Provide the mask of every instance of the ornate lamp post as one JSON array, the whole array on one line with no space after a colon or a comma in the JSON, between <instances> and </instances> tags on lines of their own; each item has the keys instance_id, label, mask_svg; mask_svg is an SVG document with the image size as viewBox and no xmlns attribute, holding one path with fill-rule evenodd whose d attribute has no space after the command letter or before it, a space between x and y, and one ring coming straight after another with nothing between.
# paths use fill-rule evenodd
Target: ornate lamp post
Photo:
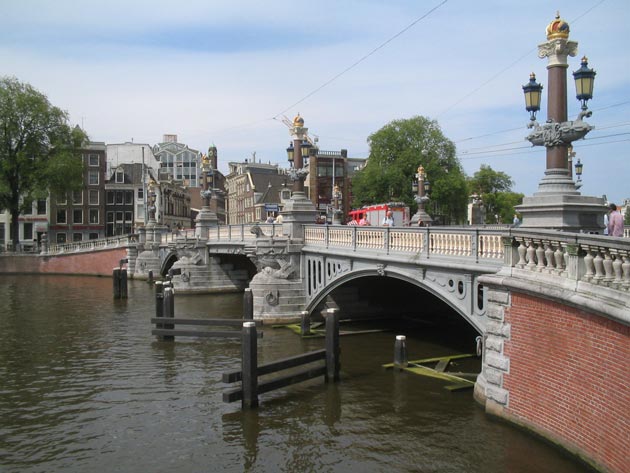
<instances>
[{"instance_id":1,"label":"ornate lamp post","mask_svg":"<svg viewBox=\"0 0 630 473\"><path fill-rule=\"evenodd\" d=\"M532 72L529 82L523 86L526 109L530 114L530 122L527 127L534 130L526 137L534 146L544 146L546 150L546 166L545 175L539 184L537 192L531 197L525 197L523 203L516 208L523 216L523 227L552 228L568 231L598 231L603 224L603 200L599 198L582 196L578 190L580 186L573 181L569 160L569 148L572 142L584 137L593 127L582 120L592 115L585 104L592 98L593 84L595 71L589 69L587 59L583 57L580 69L574 72L576 87L576 96L582 103L582 110L575 121L567 121L567 84L566 71L568 67L567 57L577 55L577 42L569 41L569 25L557 14L555 19L546 27L547 41L538 46L538 54L540 58L548 58L548 94L547 121L541 125L536 122L536 114L540 109L543 86L536 82L536 77Z\"/></svg>"},{"instance_id":2,"label":"ornate lamp post","mask_svg":"<svg viewBox=\"0 0 630 473\"><path fill-rule=\"evenodd\" d=\"M425 210L425 205L430 199L428 195L430 191L430 183L426 176L424 168L421 164L417 170L414 180L412 182L412 190L415 194L414 198L418 205L418 209L411 219L410 225L415 226L420 225L423 226L430 226L433 220Z\"/></svg>"},{"instance_id":3,"label":"ornate lamp post","mask_svg":"<svg viewBox=\"0 0 630 473\"><path fill-rule=\"evenodd\" d=\"M149 220L147 226L156 226L156 194L155 189L156 183L152 178L148 185L148 200Z\"/></svg>"},{"instance_id":4,"label":"ornate lamp post","mask_svg":"<svg viewBox=\"0 0 630 473\"><path fill-rule=\"evenodd\" d=\"M306 196L304 190L304 182L308 174L308 160L312 146L306 139L308 128L304 128L304 120L299 114L294 118L290 131L292 141L287 149L287 155L290 166L288 173L289 177L292 181L292 192L291 199L286 202L282 212L284 225L283 232L291 235L298 240L303 237L301 224L310 224L315 222L316 210L314 204Z\"/></svg>"},{"instance_id":5,"label":"ornate lamp post","mask_svg":"<svg viewBox=\"0 0 630 473\"><path fill-rule=\"evenodd\" d=\"M332 195L333 199L333 219L332 223L335 225L339 225L342 223L341 220L342 211L340 208L340 201L342 198L342 193L338 185L335 184Z\"/></svg>"},{"instance_id":6,"label":"ornate lamp post","mask_svg":"<svg viewBox=\"0 0 630 473\"><path fill-rule=\"evenodd\" d=\"M209 228L218 225L218 220L216 214L210 209L210 204L213 193L211 186L213 186L213 163L215 162L216 148L212 147L208 149L210 156L203 155L200 163L200 167L202 171L203 181L203 187L200 193L203 200L203 206L196 218L195 227L195 235L203 239L207 239L209 235Z\"/></svg>"}]
</instances>

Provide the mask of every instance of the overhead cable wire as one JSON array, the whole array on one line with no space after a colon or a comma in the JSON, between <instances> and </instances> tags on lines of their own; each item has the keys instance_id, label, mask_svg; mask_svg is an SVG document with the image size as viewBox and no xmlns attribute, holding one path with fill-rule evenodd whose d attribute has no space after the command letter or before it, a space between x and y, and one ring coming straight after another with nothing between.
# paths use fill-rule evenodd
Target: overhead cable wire
<instances>
[{"instance_id":1,"label":"overhead cable wire","mask_svg":"<svg viewBox=\"0 0 630 473\"><path fill-rule=\"evenodd\" d=\"M414 26L419 22L426 18L438 9L448 2L448 0L443 0L442 2L432 8L420 17L415 20L407 26L365 55L345 69L294 103L277 114L272 118L275 120L289 110L300 104L324 88L349 71L371 56Z\"/></svg>"}]
</instances>

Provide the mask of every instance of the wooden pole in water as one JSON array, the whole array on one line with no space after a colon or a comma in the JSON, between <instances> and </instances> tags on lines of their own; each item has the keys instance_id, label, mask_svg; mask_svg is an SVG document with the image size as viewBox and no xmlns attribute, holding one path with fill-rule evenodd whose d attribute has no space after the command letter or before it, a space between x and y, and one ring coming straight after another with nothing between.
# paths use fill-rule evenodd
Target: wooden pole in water
<instances>
[{"instance_id":1,"label":"wooden pole in water","mask_svg":"<svg viewBox=\"0 0 630 473\"><path fill-rule=\"evenodd\" d=\"M406 336L402 335L396 336L394 351L394 368L402 369L408 366L408 358L406 344Z\"/></svg>"},{"instance_id":2,"label":"wooden pole in water","mask_svg":"<svg viewBox=\"0 0 630 473\"><path fill-rule=\"evenodd\" d=\"M121 297L121 288L120 279L121 269L119 268L113 268L113 295L114 299L120 299Z\"/></svg>"},{"instance_id":3,"label":"wooden pole in water","mask_svg":"<svg viewBox=\"0 0 630 473\"><path fill-rule=\"evenodd\" d=\"M174 292L172 287L164 287L163 292L163 317L168 318L174 318ZM173 341L175 337L171 335L165 335L162 340L169 341ZM163 324L164 329L174 329L174 324Z\"/></svg>"},{"instance_id":4,"label":"wooden pole in water","mask_svg":"<svg viewBox=\"0 0 630 473\"><path fill-rule=\"evenodd\" d=\"M326 381L339 381L340 362L339 357L340 352L339 341L339 309L335 308L327 309L326 320L325 319L326 332L325 344L326 348Z\"/></svg>"},{"instance_id":5,"label":"wooden pole in water","mask_svg":"<svg viewBox=\"0 0 630 473\"><path fill-rule=\"evenodd\" d=\"M251 288L247 288L244 290L243 301L243 319L248 320L253 320L253 294Z\"/></svg>"},{"instance_id":6,"label":"wooden pole in water","mask_svg":"<svg viewBox=\"0 0 630 473\"><path fill-rule=\"evenodd\" d=\"M242 389L243 393L242 404L242 408L254 408L258 406L258 399L257 360L257 337L256 326L254 322L244 322L242 330Z\"/></svg>"},{"instance_id":7,"label":"wooden pole in water","mask_svg":"<svg viewBox=\"0 0 630 473\"><path fill-rule=\"evenodd\" d=\"M310 315L308 311L302 311L301 314L301 320L300 331L302 336L311 334L310 319Z\"/></svg>"},{"instance_id":8,"label":"wooden pole in water","mask_svg":"<svg viewBox=\"0 0 630 473\"><path fill-rule=\"evenodd\" d=\"M128 297L128 279L127 270L121 267L120 272L120 295L121 299L127 299Z\"/></svg>"}]
</instances>

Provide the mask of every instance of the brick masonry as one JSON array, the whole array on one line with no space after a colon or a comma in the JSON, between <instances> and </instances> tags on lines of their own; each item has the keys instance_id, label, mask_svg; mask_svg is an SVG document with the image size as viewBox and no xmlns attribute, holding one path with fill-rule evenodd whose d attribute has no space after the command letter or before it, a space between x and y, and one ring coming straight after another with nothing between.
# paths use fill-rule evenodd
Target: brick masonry
<instances>
[{"instance_id":1,"label":"brick masonry","mask_svg":"<svg viewBox=\"0 0 630 473\"><path fill-rule=\"evenodd\" d=\"M0 274L6 274L33 273L85 275L100 276L112 276L113 268L118 266L120 259L128 257L125 247L106 250L74 254L51 256L25 255L0 255Z\"/></svg>"},{"instance_id":2,"label":"brick masonry","mask_svg":"<svg viewBox=\"0 0 630 473\"><path fill-rule=\"evenodd\" d=\"M608 319L530 295L511 292L511 304L504 308L504 322L510 326L509 338L503 341L503 355L509 359L509 369L503 370L502 387L508 394L507 403L502 403L503 393L489 393L494 400L504 405L505 413L514 420L530 426L544 435L576 452L580 452L606 471L619 472L630 472L630 342L630 327ZM498 380L497 373L493 373L494 382Z\"/></svg>"}]
</instances>

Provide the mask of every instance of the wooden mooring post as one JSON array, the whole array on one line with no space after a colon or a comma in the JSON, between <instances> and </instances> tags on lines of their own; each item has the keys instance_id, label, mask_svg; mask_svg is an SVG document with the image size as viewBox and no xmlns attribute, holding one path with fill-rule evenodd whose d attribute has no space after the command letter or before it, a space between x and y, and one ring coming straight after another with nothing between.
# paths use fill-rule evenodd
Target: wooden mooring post
<instances>
[{"instance_id":1,"label":"wooden mooring post","mask_svg":"<svg viewBox=\"0 0 630 473\"><path fill-rule=\"evenodd\" d=\"M223 392L223 402L231 402L242 400L242 408L253 408L259 406L258 395L264 393L321 376L325 377L326 381L338 381L340 368L339 355L339 309L328 309L326 319L326 335L325 348L275 361L259 366L257 354L257 333L255 324L251 322L244 322L242 330L242 349L241 370L223 374L223 383L230 383L241 382L241 387ZM324 361L324 365L309 367L301 371L283 375L270 379L259 381L257 377L313 363L318 361Z\"/></svg>"},{"instance_id":2,"label":"wooden mooring post","mask_svg":"<svg viewBox=\"0 0 630 473\"><path fill-rule=\"evenodd\" d=\"M174 293L173 289L170 284L164 284L163 295L163 317L173 319L175 315L174 298ZM173 341L175 336L171 335L163 335L161 340L168 341ZM175 325L171 324L163 324L163 328L166 330L173 330Z\"/></svg>"},{"instance_id":3,"label":"wooden mooring post","mask_svg":"<svg viewBox=\"0 0 630 473\"><path fill-rule=\"evenodd\" d=\"M395 340L394 355L394 367L398 369L402 369L408 367L408 359L406 343L406 336L402 335L398 335Z\"/></svg>"},{"instance_id":4,"label":"wooden mooring post","mask_svg":"<svg viewBox=\"0 0 630 473\"><path fill-rule=\"evenodd\" d=\"M248 320L253 320L253 294L251 288L245 288L243 296L243 319Z\"/></svg>"},{"instance_id":5,"label":"wooden mooring post","mask_svg":"<svg viewBox=\"0 0 630 473\"><path fill-rule=\"evenodd\" d=\"M121 259L120 262L119 267L113 269L113 293L114 299L128 299L127 270L122 266L129 261L128 259Z\"/></svg>"}]
</instances>

